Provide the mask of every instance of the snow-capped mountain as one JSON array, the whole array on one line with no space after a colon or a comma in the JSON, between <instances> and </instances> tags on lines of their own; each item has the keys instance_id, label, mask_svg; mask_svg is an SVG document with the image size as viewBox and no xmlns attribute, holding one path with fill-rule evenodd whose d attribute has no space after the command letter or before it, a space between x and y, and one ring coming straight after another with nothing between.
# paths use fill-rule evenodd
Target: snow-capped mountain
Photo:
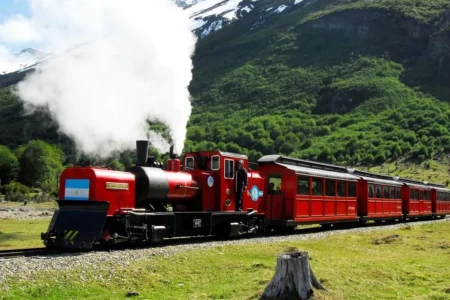
<instances>
[{"instance_id":1,"label":"snow-capped mountain","mask_svg":"<svg viewBox=\"0 0 450 300\"><path fill-rule=\"evenodd\" d=\"M191 29L199 38L204 38L214 32L219 30L233 22L242 18L251 12L256 12L254 16L255 22L247 29L252 30L265 24L266 20L275 14L279 14L294 8L300 3L304 3L313 1L315 0L173 0L178 6L182 7L192 20ZM10 73L17 72L22 72L31 69L39 63L55 55L55 54L43 52L32 48L26 48L7 61L2 61L0 56L0 76Z\"/></svg>"},{"instance_id":2,"label":"snow-capped mountain","mask_svg":"<svg viewBox=\"0 0 450 300\"><path fill-rule=\"evenodd\" d=\"M257 11L259 16L258 21L249 29L253 29L263 24L266 18L271 15L280 13L304 1L302 0L278 0L274 1L260 0L173 0L188 13L192 21L191 29L202 39L212 33L221 29L226 25L245 16L252 11Z\"/></svg>"},{"instance_id":3,"label":"snow-capped mountain","mask_svg":"<svg viewBox=\"0 0 450 300\"><path fill-rule=\"evenodd\" d=\"M179 6L184 8L205 0L174 0L175 3Z\"/></svg>"},{"instance_id":4,"label":"snow-capped mountain","mask_svg":"<svg viewBox=\"0 0 450 300\"><path fill-rule=\"evenodd\" d=\"M7 74L13 72L20 72L25 71L33 67L37 64L47 59L52 56L52 54L41 51L32 48L28 48L21 51L5 61L0 60L0 75Z\"/></svg>"}]
</instances>

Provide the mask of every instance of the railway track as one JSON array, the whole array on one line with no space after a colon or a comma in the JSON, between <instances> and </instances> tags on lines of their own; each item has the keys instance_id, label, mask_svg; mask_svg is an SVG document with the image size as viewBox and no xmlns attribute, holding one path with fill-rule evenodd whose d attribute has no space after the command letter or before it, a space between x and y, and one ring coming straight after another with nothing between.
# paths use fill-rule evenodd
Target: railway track
<instances>
[{"instance_id":1,"label":"railway track","mask_svg":"<svg viewBox=\"0 0 450 300\"><path fill-rule=\"evenodd\" d=\"M41 248L34 248L16 249L4 250L0 250L0 259L3 258L21 257L34 256L47 255L52 254L56 254L61 253L61 250L52 249L48 249L44 247L39 247Z\"/></svg>"},{"instance_id":2,"label":"railway track","mask_svg":"<svg viewBox=\"0 0 450 300\"><path fill-rule=\"evenodd\" d=\"M238 236L231 239L229 238L221 238L213 236L185 237L181 237L164 240L156 244L121 245L113 246L104 248L102 247L98 248L96 247L89 251L80 251L65 249L48 249L44 247L36 248L17 249L5 250L0 250L0 260L8 258L21 257L42 256L67 253L82 252L88 253L93 251L106 252L121 250L143 249L146 248L157 248L189 244L206 243L221 241L247 239L267 237L286 236L300 234L310 234L331 231L358 228L383 227L388 225L405 224L417 222L420 220L411 220L413 221L373 223L361 224L357 226L351 226L350 224L338 226L333 228L325 228L320 226L309 228L298 228L294 231L283 233L280 232ZM445 219L450 219L448 215Z\"/></svg>"}]
</instances>

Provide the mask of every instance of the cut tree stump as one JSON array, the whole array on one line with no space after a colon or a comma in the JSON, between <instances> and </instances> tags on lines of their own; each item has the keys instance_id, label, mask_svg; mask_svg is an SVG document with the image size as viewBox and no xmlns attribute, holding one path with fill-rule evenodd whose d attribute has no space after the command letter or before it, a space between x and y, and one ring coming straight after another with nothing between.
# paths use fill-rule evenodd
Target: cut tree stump
<instances>
[{"instance_id":1,"label":"cut tree stump","mask_svg":"<svg viewBox=\"0 0 450 300\"><path fill-rule=\"evenodd\" d=\"M260 299L262 300L277 299L298 299L305 300L310 299L314 292L312 287L323 290L326 290L317 279L310 266L308 253L303 251L294 251L292 252L284 253L278 257L274 276L266 288Z\"/></svg>"}]
</instances>

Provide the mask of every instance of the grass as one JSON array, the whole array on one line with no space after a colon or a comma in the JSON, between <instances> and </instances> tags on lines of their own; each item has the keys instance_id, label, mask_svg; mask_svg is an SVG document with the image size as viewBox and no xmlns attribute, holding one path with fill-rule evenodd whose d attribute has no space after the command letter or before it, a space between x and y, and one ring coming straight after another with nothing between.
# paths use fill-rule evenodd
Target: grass
<instances>
[{"instance_id":1,"label":"grass","mask_svg":"<svg viewBox=\"0 0 450 300\"><path fill-rule=\"evenodd\" d=\"M401 161L394 163L386 163L380 166L370 168L370 171L373 172L383 174L389 174L393 176L397 176L419 180L446 185L448 188L450 180L450 164L447 158L443 161L427 160L419 164L412 162L407 162Z\"/></svg>"},{"instance_id":2,"label":"grass","mask_svg":"<svg viewBox=\"0 0 450 300\"><path fill-rule=\"evenodd\" d=\"M57 208L58 206L56 202L55 201L51 201L40 203L32 202L28 202L27 205L23 205L23 202L13 202L3 201L5 202L0 202L0 208L5 207L28 207L47 208Z\"/></svg>"},{"instance_id":3,"label":"grass","mask_svg":"<svg viewBox=\"0 0 450 300\"><path fill-rule=\"evenodd\" d=\"M0 250L20 248L30 248L44 246L40 238L40 233L46 231L50 221L50 219L38 220L22 220L8 219L0 220Z\"/></svg>"},{"instance_id":4,"label":"grass","mask_svg":"<svg viewBox=\"0 0 450 300\"><path fill-rule=\"evenodd\" d=\"M141 294L133 299L257 299L273 276L277 255L288 249L295 248L306 250L310 254L312 267L319 279L330 292L316 292L315 299L450 299L450 222L413 226L409 226L396 230L381 230L369 233L335 235L327 238L304 241L295 241L265 244L224 246L180 253L172 256L151 258L136 261L126 268L112 265L108 271L93 270L81 267L67 272L58 272L42 273L38 277L28 280L11 279L9 288L0 294L0 299L27 299L34 298L57 299L123 299L128 291L135 290Z\"/></svg>"}]
</instances>

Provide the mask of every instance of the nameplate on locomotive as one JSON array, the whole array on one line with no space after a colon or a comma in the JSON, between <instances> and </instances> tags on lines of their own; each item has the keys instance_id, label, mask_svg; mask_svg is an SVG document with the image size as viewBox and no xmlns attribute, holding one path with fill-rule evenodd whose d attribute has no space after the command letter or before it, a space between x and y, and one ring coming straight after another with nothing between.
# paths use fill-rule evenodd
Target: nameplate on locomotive
<instances>
[{"instance_id":1,"label":"nameplate on locomotive","mask_svg":"<svg viewBox=\"0 0 450 300\"><path fill-rule=\"evenodd\" d=\"M128 190L129 188L129 184L127 183L108 182L106 182L106 183L106 189L117 190Z\"/></svg>"}]
</instances>

